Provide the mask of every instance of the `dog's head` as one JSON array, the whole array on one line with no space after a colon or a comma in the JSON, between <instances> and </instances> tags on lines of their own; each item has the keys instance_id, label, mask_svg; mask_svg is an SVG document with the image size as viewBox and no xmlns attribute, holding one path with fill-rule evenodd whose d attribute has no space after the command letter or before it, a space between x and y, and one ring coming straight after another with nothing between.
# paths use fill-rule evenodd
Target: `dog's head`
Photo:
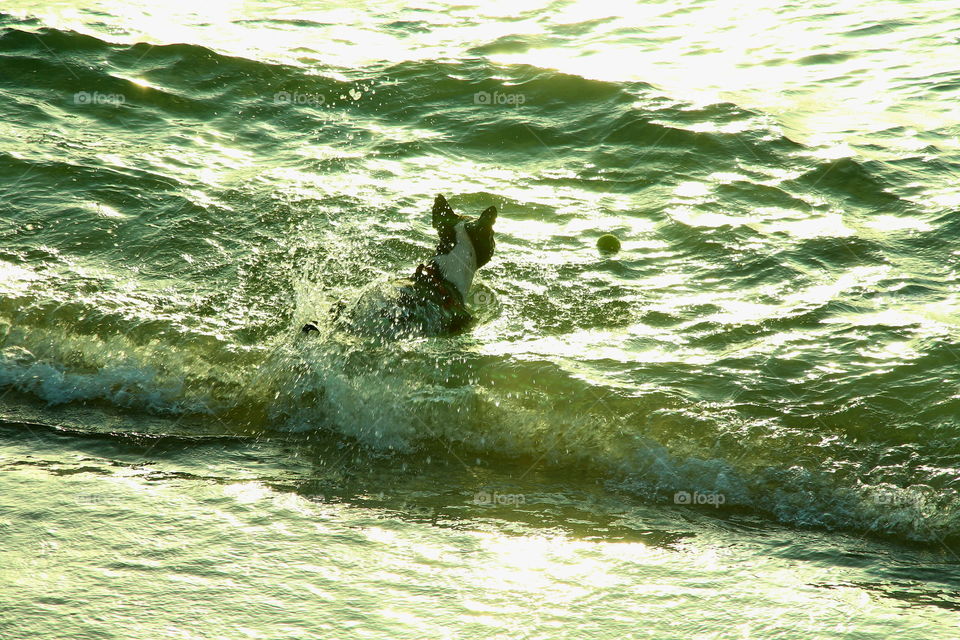
<instances>
[{"instance_id":1,"label":"dog's head","mask_svg":"<svg viewBox=\"0 0 960 640\"><path fill-rule=\"evenodd\" d=\"M454 250L459 238L463 238L464 234L458 234L457 229L461 224L466 237L472 245L477 268L481 267L491 259L495 245L493 228L497 215L497 208L491 205L476 218L456 214L442 195L437 195L434 202L432 212L432 225L438 232L440 241L437 250L437 254L447 254Z\"/></svg>"}]
</instances>

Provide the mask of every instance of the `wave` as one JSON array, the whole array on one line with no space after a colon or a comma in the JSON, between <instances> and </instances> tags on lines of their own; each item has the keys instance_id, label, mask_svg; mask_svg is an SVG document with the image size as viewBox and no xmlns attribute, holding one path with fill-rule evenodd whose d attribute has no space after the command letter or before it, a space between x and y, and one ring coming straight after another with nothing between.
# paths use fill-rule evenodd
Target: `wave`
<instances>
[{"instance_id":1,"label":"wave","mask_svg":"<svg viewBox=\"0 0 960 640\"><path fill-rule=\"evenodd\" d=\"M946 373L948 344L923 343L911 364L884 362L881 373L831 357L842 352L868 359L871 347L893 337L875 305L854 320L844 319L894 287L889 279L859 284L864 269L887 267L894 240L861 234L805 234L785 224L843 208L852 227L876 213L913 211L896 189L896 165L852 159L822 159L782 133L772 118L727 102L695 106L673 99L647 84L603 82L523 65L494 66L482 54L531 45L526 39L502 39L463 62L415 61L350 70L287 65L232 56L192 44L115 43L0 15L0 53L13 71L0 80L2 117L30 135L24 147L0 153L0 172L17 183L6 187L0 263L0 388L39 399L52 413L82 406L105 407L137 418L168 416L187 439L204 419L223 431L260 435L329 432L375 451L416 456L450 448L460 455L597 474L639 500L671 503L677 494L723 496L723 509L751 509L789 523L887 533L928 541L957 535L955 488L942 471L901 464L893 474L885 458L948 428L955 402L930 402L926 430L906 422L895 389L919 365ZM470 206L501 198L504 263L489 267L491 306L480 311L475 333L444 340L366 342L326 332L319 341L298 339L295 328L324 314L326 299L407 267L429 249L420 192L442 182ZM615 259L597 259L591 245L607 225L637 244ZM784 301L784 292L816 292L820 274L844 280L851 297ZM934 233L912 240L931 256L945 255L954 219L943 215ZM733 289L756 292L751 305L771 309L740 320L725 295ZM927 291L913 291L918 306L942 294L934 277ZM88 139L77 141L57 130L78 121ZM927 460L948 469L952 454L946 445ZM666 294L696 294L698 298L669 307Z\"/></svg>"},{"instance_id":2,"label":"wave","mask_svg":"<svg viewBox=\"0 0 960 640\"><path fill-rule=\"evenodd\" d=\"M679 173L698 173L706 163L713 172L738 171L742 154L758 165L789 167L798 175L771 185L787 198L801 198L813 190L866 207L903 206L882 177L890 165L846 159L813 159L804 147L785 136L770 117L729 103L694 106L665 97L661 92L643 83L613 83L517 64L503 72L481 57L460 62L414 61L358 69L346 80L340 70L319 66L308 68L231 56L194 44L114 44L89 35L52 28L28 29L8 17L0 39L0 52L17 72L4 82L22 92L25 87L67 109L110 125L118 112L140 127L163 127L183 116L207 126L216 122L266 146L288 147L286 136L276 137L262 125L269 123L274 131L307 133L330 125L330 119L348 116L362 118L356 134L370 126L435 131L441 135L426 148L440 150L455 138L459 151L472 156L492 152L495 157L553 157L580 167L588 163L608 167L605 176L613 185L633 183L635 191ZM396 158L421 156L426 144L413 138L400 144L389 138L375 142L366 152ZM481 102L479 97L521 97L524 103L510 106ZM116 99L116 103L100 104L101 98Z\"/></svg>"},{"instance_id":3,"label":"wave","mask_svg":"<svg viewBox=\"0 0 960 640\"><path fill-rule=\"evenodd\" d=\"M722 498L724 511L747 508L790 524L872 532L928 541L958 535L956 491L916 470L911 482L878 476L869 466L882 448L832 442L830 452L804 434L776 431L732 438L740 431L757 428L725 411L716 412L669 392L632 393L585 382L549 361L515 361L471 353L469 336L450 341L373 344L328 334L324 340L300 340L291 333L270 348L239 354L217 340L144 339L128 336L103 337L63 331L31 329L28 337L7 326L6 343L33 344L33 349L8 345L0 354L0 386L33 395L52 408L67 408L102 402L115 409L171 417L207 417L228 435L267 436L323 430L357 442L374 451L429 456L432 450L453 447L460 457L513 461L517 470L538 462L552 469L600 474L612 488L657 503L684 502L682 495ZM862 466L859 473L836 475L819 462L830 457ZM189 438L196 436L187 420L178 431L154 435ZM767 441L777 441L778 453L767 452Z\"/></svg>"}]
</instances>

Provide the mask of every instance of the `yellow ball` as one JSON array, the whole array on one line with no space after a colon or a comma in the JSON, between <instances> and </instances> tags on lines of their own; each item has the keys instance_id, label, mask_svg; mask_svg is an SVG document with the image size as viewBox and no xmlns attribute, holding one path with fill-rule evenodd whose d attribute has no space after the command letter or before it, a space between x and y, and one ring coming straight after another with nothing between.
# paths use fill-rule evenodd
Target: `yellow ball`
<instances>
[{"instance_id":1,"label":"yellow ball","mask_svg":"<svg viewBox=\"0 0 960 640\"><path fill-rule=\"evenodd\" d=\"M598 239L596 245L598 250L603 253L615 253L619 251L621 247L621 243L617 237L611 234L605 234Z\"/></svg>"}]
</instances>

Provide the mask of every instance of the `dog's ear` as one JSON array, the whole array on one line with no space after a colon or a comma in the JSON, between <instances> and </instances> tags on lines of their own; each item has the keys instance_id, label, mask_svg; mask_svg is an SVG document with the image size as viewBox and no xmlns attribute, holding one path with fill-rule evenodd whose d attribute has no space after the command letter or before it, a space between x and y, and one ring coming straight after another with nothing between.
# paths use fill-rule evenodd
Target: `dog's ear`
<instances>
[{"instance_id":1,"label":"dog's ear","mask_svg":"<svg viewBox=\"0 0 960 640\"><path fill-rule=\"evenodd\" d=\"M478 220L481 226L492 226L495 221L497 217L497 210L495 206L490 206L485 210L481 213Z\"/></svg>"},{"instance_id":2,"label":"dog's ear","mask_svg":"<svg viewBox=\"0 0 960 640\"><path fill-rule=\"evenodd\" d=\"M442 195L438 194L435 199L432 211L432 226L437 229L449 224L455 223L459 218Z\"/></svg>"}]
</instances>

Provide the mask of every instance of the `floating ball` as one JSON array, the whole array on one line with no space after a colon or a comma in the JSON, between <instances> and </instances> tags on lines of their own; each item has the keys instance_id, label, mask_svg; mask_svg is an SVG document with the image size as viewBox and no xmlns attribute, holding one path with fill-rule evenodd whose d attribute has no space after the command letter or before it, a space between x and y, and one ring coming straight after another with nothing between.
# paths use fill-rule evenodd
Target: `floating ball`
<instances>
[{"instance_id":1,"label":"floating ball","mask_svg":"<svg viewBox=\"0 0 960 640\"><path fill-rule=\"evenodd\" d=\"M603 253L615 253L619 251L621 247L621 243L617 237L611 234L605 234L598 239L596 245L598 250Z\"/></svg>"}]
</instances>

